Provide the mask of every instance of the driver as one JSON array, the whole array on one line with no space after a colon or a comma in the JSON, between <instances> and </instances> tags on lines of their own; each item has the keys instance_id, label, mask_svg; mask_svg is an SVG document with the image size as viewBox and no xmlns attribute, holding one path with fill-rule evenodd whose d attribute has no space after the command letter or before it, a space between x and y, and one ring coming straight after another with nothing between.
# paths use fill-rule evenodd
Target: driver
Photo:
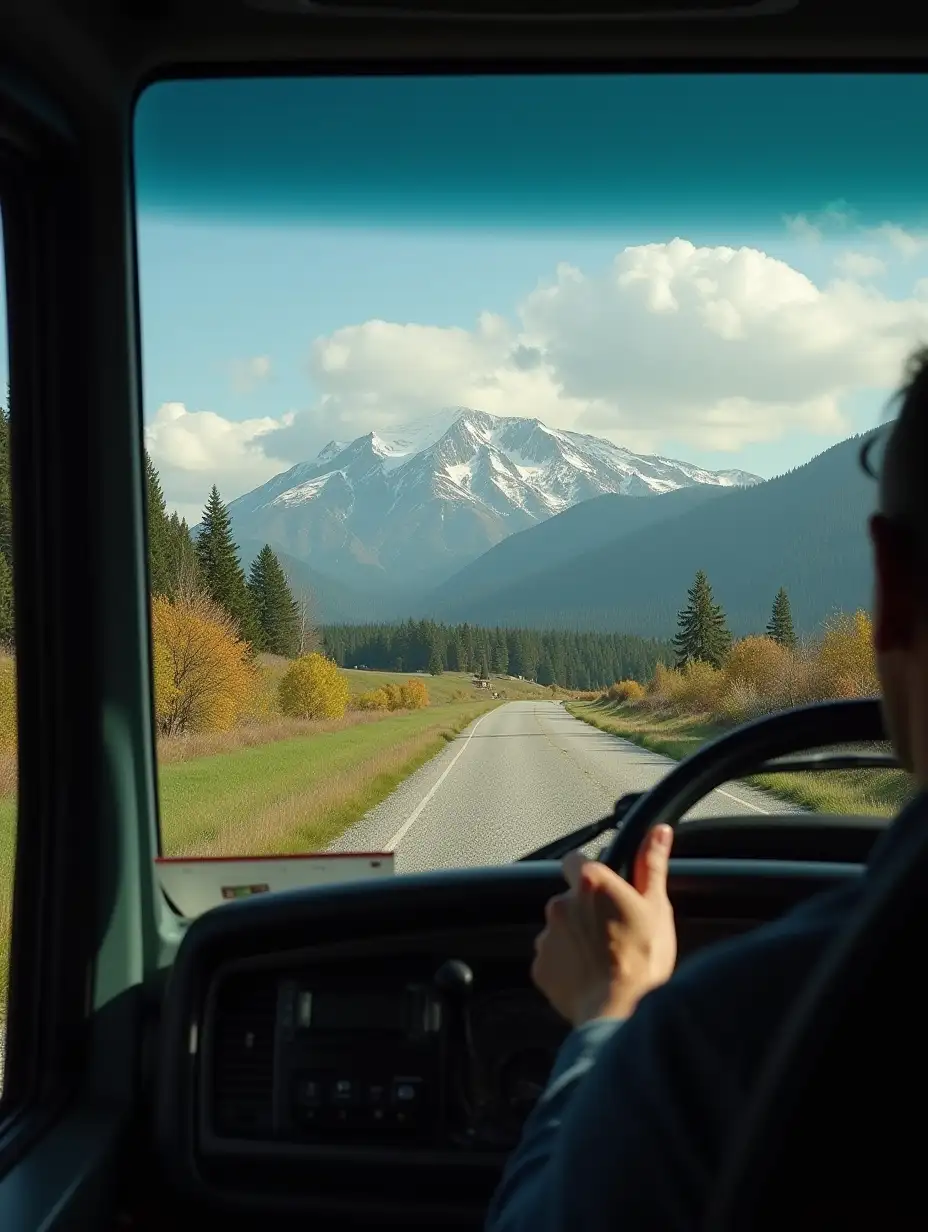
<instances>
[{"instance_id":1,"label":"driver","mask_svg":"<svg viewBox=\"0 0 928 1232\"><path fill-rule=\"evenodd\" d=\"M533 981L574 1028L563 1044L544 1092L529 1118L489 1209L486 1232L596 1232L621 1226L624 1232L694 1230L701 1227L728 1143L773 1038L806 976L867 893L888 851L903 843L926 811L928 780L928 482L928 348L913 356L900 395L900 411L890 430L879 475L877 511L869 521L874 573L873 636L886 725L900 761L913 774L918 791L877 845L863 879L811 899L792 914L742 937L702 951L675 972L676 932L666 886L673 831L655 827L641 847L630 882L575 851L563 861L568 890L549 901L532 968Z\"/></svg>"}]
</instances>

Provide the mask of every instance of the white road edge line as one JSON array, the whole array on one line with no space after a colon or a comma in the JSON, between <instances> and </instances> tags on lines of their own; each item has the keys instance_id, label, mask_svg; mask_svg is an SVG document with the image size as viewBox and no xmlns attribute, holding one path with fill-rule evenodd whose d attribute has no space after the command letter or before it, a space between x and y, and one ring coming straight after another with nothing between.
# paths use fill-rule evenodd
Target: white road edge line
<instances>
[{"instance_id":1,"label":"white road edge line","mask_svg":"<svg viewBox=\"0 0 928 1232\"><path fill-rule=\"evenodd\" d=\"M765 814L769 811L764 808L743 800L720 788L716 788L713 792L723 796L741 805L759 813ZM652 750L643 750L651 753L654 757L673 764L680 764L663 754L657 753ZM623 737L616 737L624 743L637 750L642 752L642 747Z\"/></svg>"},{"instance_id":2,"label":"white road edge line","mask_svg":"<svg viewBox=\"0 0 928 1232\"><path fill-rule=\"evenodd\" d=\"M414 810L403 824L384 847L384 851L393 853L408 831L418 818L432 797L441 785L456 763L465 751L478 727L487 716L495 711L489 711L477 720L463 744L442 773Z\"/></svg>"},{"instance_id":3,"label":"white road edge line","mask_svg":"<svg viewBox=\"0 0 928 1232\"><path fill-rule=\"evenodd\" d=\"M745 807L761 813L768 813L767 809L754 805L735 796L719 788L714 790L719 794Z\"/></svg>"}]
</instances>

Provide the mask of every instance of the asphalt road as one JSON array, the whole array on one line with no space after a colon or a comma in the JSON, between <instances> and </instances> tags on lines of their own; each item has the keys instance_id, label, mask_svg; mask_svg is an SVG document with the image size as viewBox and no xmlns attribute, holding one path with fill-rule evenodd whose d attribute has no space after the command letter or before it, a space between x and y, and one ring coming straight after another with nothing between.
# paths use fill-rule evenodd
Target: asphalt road
<instances>
[{"instance_id":1,"label":"asphalt road","mask_svg":"<svg viewBox=\"0 0 928 1232\"><path fill-rule=\"evenodd\" d=\"M676 763L573 718L558 702L510 702L485 714L329 847L334 851L394 851L396 872L412 872L440 868L505 863L610 811L615 800L626 792L648 790ZM689 817L798 811L792 806L737 782L715 791L690 812Z\"/></svg>"}]
</instances>

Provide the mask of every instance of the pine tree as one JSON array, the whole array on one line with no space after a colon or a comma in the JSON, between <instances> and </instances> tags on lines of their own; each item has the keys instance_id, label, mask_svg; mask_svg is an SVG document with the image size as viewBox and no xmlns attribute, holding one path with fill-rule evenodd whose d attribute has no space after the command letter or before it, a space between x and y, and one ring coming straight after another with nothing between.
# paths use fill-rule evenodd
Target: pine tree
<instances>
[{"instance_id":1,"label":"pine tree","mask_svg":"<svg viewBox=\"0 0 928 1232\"><path fill-rule=\"evenodd\" d=\"M169 597L175 597L179 594L199 589L199 570L194 542L187 523L174 512L168 520L168 527Z\"/></svg>"},{"instance_id":2,"label":"pine tree","mask_svg":"<svg viewBox=\"0 0 928 1232\"><path fill-rule=\"evenodd\" d=\"M704 571L699 570L688 593L688 605L678 614L678 632L672 642L677 656L676 667L681 668L692 661L704 661L715 667L720 667L731 644L731 636L721 606L714 602L711 587Z\"/></svg>"},{"instance_id":3,"label":"pine tree","mask_svg":"<svg viewBox=\"0 0 928 1232\"><path fill-rule=\"evenodd\" d=\"M159 475L146 449L145 456L149 574L150 590L153 595L173 596L175 580L172 576L171 531Z\"/></svg>"},{"instance_id":4,"label":"pine tree","mask_svg":"<svg viewBox=\"0 0 928 1232\"><path fill-rule=\"evenodd\" d=\"M793 624L789 599L785 588L781 587L777 593L773 605L771 617L766 629L766 635L785 647L792 649L796 646L797 640Z\"/></svg>"},{"instance_id":5,"label":"pine tree","mask_svg":"<svg viewBox=\"0 0 928 1232\"><path fill-rule=\"evenodd\" d=\"M509 670L509 654L507 640L501 629L496 629L492 649L492 668L499 675L506 675Z\"/></svg>"},{"instance_id":6,"label":"pine tree","mask_svg":"<svg viewBox=\"0 0 928 1232\"><path fill-rule=\"evenodd\" d=\"M210 597L228 612L237 623L242 638L254 646L260 643L260 634L244 573L239 560L238 549L231 535L231 520L217 488L213 484L204 511L199 535L196 542L196 555L201 583Z\"/></svg>"},{"instance_id":7,"label":"pine tree","mask_svg":"<svg viewBox=\"0 0 928 1232\"><path fill-rule=\"evenodd\" d=\"M437 642L433 642L430 651L428 663L428 670L431 675L436 676L441 675L444 670L443 662L441 652Z\"/></svg>"},{"instance_id":8,"label":"pine tree","mask_svg":"<svg viewBox=\"0 0 928 1232\"><path fill-rule=\"evenodd\" d=\"M298 608L290 589L287 579L273 550L266 544L252 563L248 583L248 587L256 625L257 649L289 658L295 657L299 650L300 633Z\"/></svg>"}]
</instances>

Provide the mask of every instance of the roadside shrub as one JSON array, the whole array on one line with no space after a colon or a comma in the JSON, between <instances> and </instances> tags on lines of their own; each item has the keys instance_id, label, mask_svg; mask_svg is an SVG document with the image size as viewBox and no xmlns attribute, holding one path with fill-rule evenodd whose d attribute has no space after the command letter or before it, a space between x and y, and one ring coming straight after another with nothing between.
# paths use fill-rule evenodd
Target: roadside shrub
<instances>
[{"instance_id":1,"label":"roadside shrub","mask_svg":"<svg viewBox=\"0 0 928 1232\"><path fill-rule=\"evenodd\" d=\"M400 695L403 709L418 709L428 707L430 703L428 691L424 681L417 679L408 679L400 688Z\"/></svg>"},{"instance_id":2,"label":"roadside shrub","mask_svg":"<svg viewBox=\"0 0 928 1232\"><path fill-rule=\"evenodd\" d=\"M279 683L280 673L272 668L259 662L254 667L252 689L241 715L242 720L253 723L268 723L280 717L279 700Z\"/></svg>"},{"instance_id":3,"label":"roadside shrub","mask_svg":"<svg viewBox=\"0 0 928 1232\"><path fill-rule=\"evenodd\" d=\"M646 690L637 680L626 679L616 682L610 686L606 695L610 701L621 702L638 702L644 698Z\"/></svg>"},{"instance_id":4,"label":"roadside shrub","mask_svg":"<svg viewBox=\"0 0 928 1232\"><path fill-rule=\"evenodd\" d=\"M295 660L286 671L279 684L279 704L282 713L288 717L305 719L338 718L343 716L347 707L350 695L348 683L334 662L319 653L315 652Z\"/></svg>"},{"instance_id":5,"label":"roadside shrub","mask_svg":"<svg viewBox=\"0 0 928 1232\"><path fill-rule=\"evenodd\" d=\"M720 694L713 717L717 717L732 723L739 724L758 717L770 710L769 700L760 693L756 685L745 680L736 679L726 682Z\"/></svg>"},{"instance_id":6,"label":"roadside shrub","mask_svg":"<svg viewBox=\"0 0 928 1232\"><path fill-rule=\"evenodd\" d=\"M788 649L771 638L755 636L742 639L734 643L726 658L723 669L727 685L747 686L753 689L759 698L774 699L777 694L784 664L790 653Z\"/></svg>"},{"instance_id":7,"label":"roadside shrub","mask_svg":"<svg viewBox=\"0 0 928 1232\"><path fill-rule=\"evenodd\" d=\"M362 693L354 697L351 702L352 708L362 711L387 711L389 707L389 699L384 689L381 688Z\"/></svg>"},{"instance_id":8,"label":"roadside shrub","mask_svg":"<svg viewBox=\"0 0 928 1232\"><path fill-rule=\"evenodd\" d=\"M177 735L191 732L224 731L233 728L247 707L255 686L255 672L249 646L240 639L235 622L224 610L203 594L190 592L173 601L158 595L152 602L153 668L156 716L159 729L164 735Z\"/></svg>"},{"instance_id":9,"label":"roadside shrub","mask_svg":"<svg viewBox=\"0 0 928 1232\"><path fill-rule=\"evenodd\" d=\"M687 664L682 670L658 664L648 690L647 698L653 706L665 707L679 712L711 712L715 710L723 688L725 680L723 672L702 661L695 661Z\"/></svg>"},{"instance_id":10,"label":"roadside shrub","mask_svg":"<svg viewBox=\"0 0 928 1232\"><path fill-rule=\"evenodd\" d=\"M383 687L383 692L387 699L387 708L392 711L402 709L403 707L403 695L401 686L394 683L389 683Z\"/></svg>"},{"instance_id":11,"label":"roadside shrub","mask_svg":"<svg viewBox=\"0 0 928 1232\"><path fill-rule=\"evenodd\" d=\"M668 701L673 691L674 680L680 675L674 668L669 667L660 661L656 666L652 677L647 687L647 694L659 703Z\"/></svg>"},{"instance_id":12,"label":"roadside shrub","mask_svg":"<svg viewBox=\"0 0 928 1232\"><path fill-rule=\"evenodd\" d=\"M818 654L818 660L822 675L822 684L829 697L842 698L873 696L879 692L872 641L872 628L870 618L866 612L859 610L852 615L843 613L832 618L827 622Z\"/></svg>"},{"instance_id":13,"label":"roadside shrub","mask_svg":"<svg viewBox=\"0 0 928 1232\"><path fill-rule=\"evenodd\" d=\"M0 749L7 751L15 750L17 742L17 727L15 661L12 656L4 655L0 658Z\"/></svg>"}]
</instances>

